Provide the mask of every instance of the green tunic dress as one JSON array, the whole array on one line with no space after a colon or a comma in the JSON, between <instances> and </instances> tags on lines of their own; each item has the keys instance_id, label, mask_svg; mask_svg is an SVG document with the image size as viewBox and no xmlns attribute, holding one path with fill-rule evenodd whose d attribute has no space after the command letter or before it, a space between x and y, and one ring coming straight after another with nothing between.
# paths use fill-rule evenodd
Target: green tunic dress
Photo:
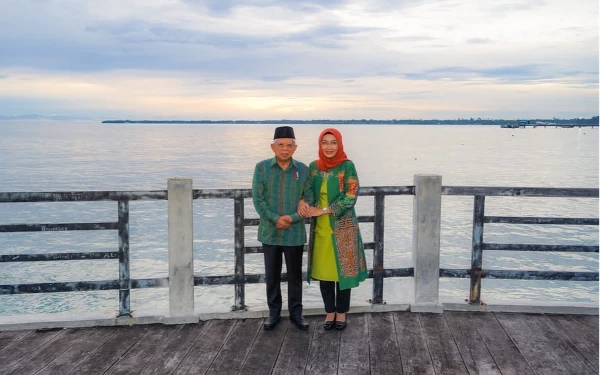
<instances>
[{"instance_id":1,"label":"green tunic dress","mask_svg":"<svg viewBox=\"0 0 600 375\"><path fill-rule=\"evenodd\" d=\"M333 231L331 227L328 215L323 215L316 218L314 241L314 249L312 255L312 278L325 281L338 281L338 277L336 265L335 254L332 238ZM328 205L327 194L327 178L324 178L321 186L320 193L319 208L323 208Z\"/></svg>"}]
</instances>

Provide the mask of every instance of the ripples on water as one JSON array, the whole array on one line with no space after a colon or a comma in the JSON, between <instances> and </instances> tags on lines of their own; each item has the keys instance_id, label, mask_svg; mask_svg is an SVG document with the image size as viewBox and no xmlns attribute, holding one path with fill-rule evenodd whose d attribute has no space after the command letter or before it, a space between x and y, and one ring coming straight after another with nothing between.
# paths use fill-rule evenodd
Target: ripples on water
<instances>
[{"instance_id":1,"label":"ripples on water","mask_svg":"<svg viewBox=\"0 0 600 375\"><path fill-rule=\"evenodd\" d=\"M154 125L43 122L39 123L1 123L0 156L0 191L165 190L168 177L184 176L194 178L194 188L250 188L254 163L272 155L268 144L275 126L233 125ZM442 174L444 185L547 187L598 187L598 129L505 129L481 126L347 126L340 126L348 156L356 163L362 186L413 185L413 174ZM194 205L194 269L198 276L233 274L233 202L229 200L195 200ZM168 277L167 203L163 201L143 202L130 202L130 234L131 274L133 278ZM482 298L486 301L541 301L598 302L598 282L483 280ZM12 254L118 250L117 231L71 232L0 234L0 254ZM118 277L117 260L101 261L0 263L0 284L113 279ZM117 202L72 202L62 203L0 204L0 224L117 221ZM118 308L118 292L112 291L0 296L0 315L64 312L115 312ZM470 268L473 197L443 196L442 205L441 268ZM599 239L597 226L515 225L489 224L485 226L485 242L597 245ZM598 199L490 197L486 199L486 215L507 216L598 217ZM484 269L598 271L598 253L549 253L503 251L484 253ZM386 197L385 220L385 267L411 267L412 196ZM233 286L195 287L197 311L227 311L233 303ZM168 295L165 288L132 291L132 310L168 309ZM307 163L316 157L318 135L324 126L295 126L299 144L296 158ZM385 279L384 298L387 303L408 303L413 297L413 279ZM439 292L443 301L461 302L468 297L469 279L441 279ZM247 306L266 309L263 284L246 286ZM322 307L317 283L305 284L305 307ZM370 279L353 291L353 305L366 304L372 289ZM262 254L246 255L246 273L263 273ZM373 215L373 197L361 197L357 205L358 215ZM256 228L246 228L246 246L257 246ZM364 240L373 241L373 224L361 224ZM257 217L250 199L245 204L246 217ZM368 266L372 267L372 250L367 250Z\"/></svg>"}]
</instances>

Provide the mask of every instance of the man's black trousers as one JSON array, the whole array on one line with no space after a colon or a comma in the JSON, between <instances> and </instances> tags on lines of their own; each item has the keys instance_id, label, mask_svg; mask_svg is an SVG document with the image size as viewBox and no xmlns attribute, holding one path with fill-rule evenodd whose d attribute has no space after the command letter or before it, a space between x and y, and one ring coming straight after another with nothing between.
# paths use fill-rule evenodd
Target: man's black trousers
<instances>
[{"instance_id":1,"label":"man's black trousers","mask_svg":"<svg viewBox=\"0 0 600 375\"><path fill-rule=\"evenodd\" d=\"M282 265L282 254L284 255L286 264L288 285L288 309L291 316L302 316L302 271L303 245L297 246L283 246L263 244L266 281L267 300L270 316L275 317L280 316L282 304L281 286L280 288Z\"/></svg>"}]
</instances>

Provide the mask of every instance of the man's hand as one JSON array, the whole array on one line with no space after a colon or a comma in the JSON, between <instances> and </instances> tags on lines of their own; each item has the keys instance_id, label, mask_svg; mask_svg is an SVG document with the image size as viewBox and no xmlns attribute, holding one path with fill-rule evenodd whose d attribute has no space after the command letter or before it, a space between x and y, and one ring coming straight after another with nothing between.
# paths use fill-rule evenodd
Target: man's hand
<instances>
[{"instance_id":1,"label":"man's hand","mask_svg":"<svg viewBox=\"0 0 600 375\"><path fill-rule=\"evenodd\" d=\"M289 228L292 223L292 219L291 216L287 215L284 215L279 218L276 224L276 227L279 229L285 229Z\"/></svg>"},{"instance_id":2,"label":"man's hand","mask_svg":"<svg viewBox=\"0 0 600 375\"><path fill-rule=\"evenodd\" d=\"M298 214L302 217L306 218L311 217L310 207L302 198L298 203Z\"/></svg>"}]
</instances>

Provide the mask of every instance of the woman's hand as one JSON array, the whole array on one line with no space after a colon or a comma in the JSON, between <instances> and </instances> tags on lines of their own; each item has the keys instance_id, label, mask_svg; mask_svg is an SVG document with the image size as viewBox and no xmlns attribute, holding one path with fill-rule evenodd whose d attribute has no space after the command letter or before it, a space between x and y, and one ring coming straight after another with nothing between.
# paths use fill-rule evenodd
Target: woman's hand
<instances>
[{"instance_id":1,"label":"woman's hand","mask_svg":"<svg viewBox=\"0 0 600 375\"><path fill-rule=\"evenodd\" d=\"M315 217L317 217L326 214L330 214L329 209L325 210L324 210L321 208L314 207L310 207L310 216Z\"/></svg>"},{"instance_id":2,"label":"woman's hand","mask_svg":"<svg viewBox=\"0 0 600 375\"><path fill-rule=\"evenodd\" d=\"M298 214L302 217L306 218L311 217L310 205L307 203L302 199L298 202Z\"/></svg>"}]
</instances>

